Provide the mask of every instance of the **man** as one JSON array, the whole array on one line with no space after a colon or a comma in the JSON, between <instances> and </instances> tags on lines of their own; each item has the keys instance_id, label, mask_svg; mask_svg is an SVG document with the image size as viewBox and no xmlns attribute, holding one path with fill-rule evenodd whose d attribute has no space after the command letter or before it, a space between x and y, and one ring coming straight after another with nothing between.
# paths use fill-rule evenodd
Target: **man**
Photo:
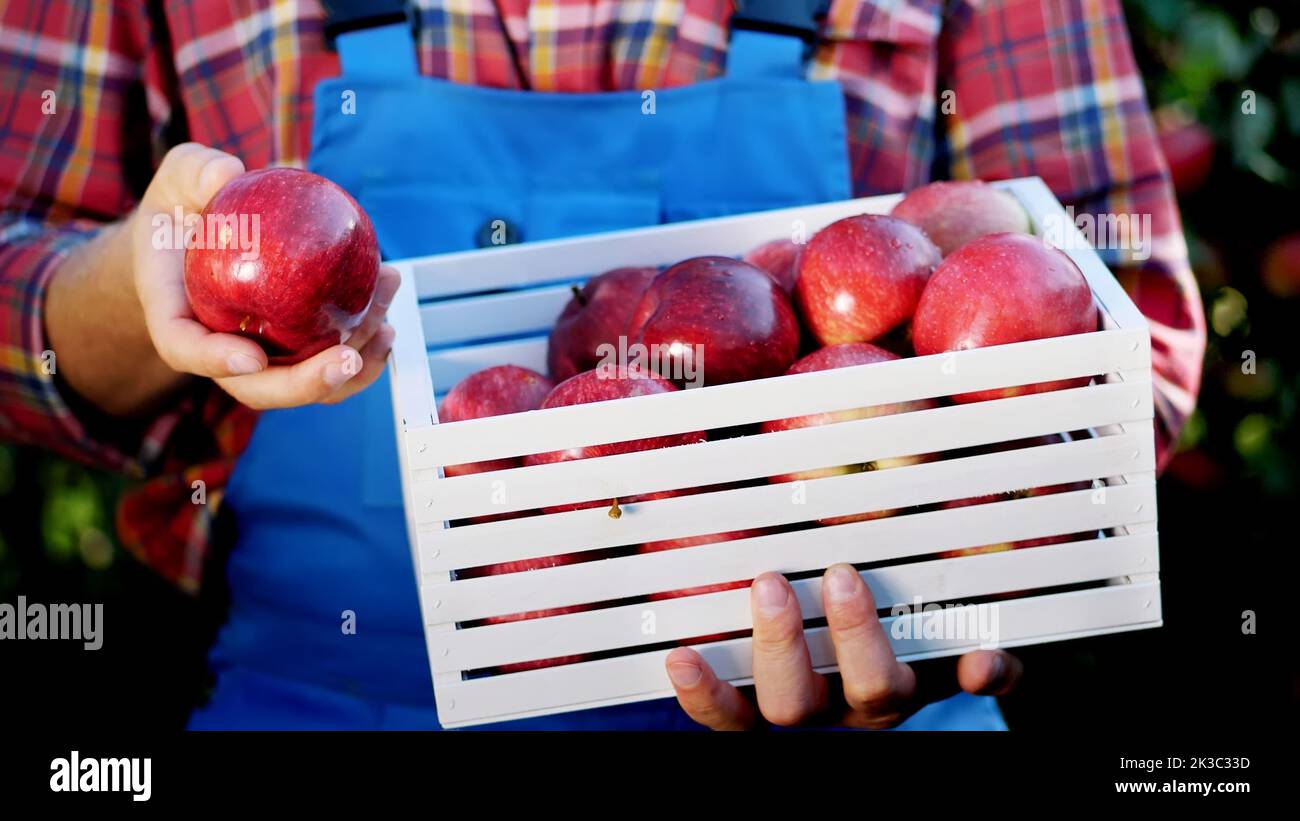
<instances>
[{"instance_id":1,"label":"man","mask_svg":"<svg viewBox=\"0 0 1300 821\"><path fill-rule=\"evenodd\" d=\"M149 230L155 215L199 210L222 184L246 168L305 163L348 187L371 213L389 258L472 246L483 219L508 211L527 239L913 188L934 176L997 178L1039 175L1078 213L1151 213L1154 255L1139 266L1119 248L1104 251L1152 321L1161 458L1194 404L1204 340L1202 312L1117 0L1023 0L836 0L821 20L807 62L789 44L803 4L734 4L720 0L616 2L565 0L422 0L410 11L415 33L386 3L336 6L329 33L314 2L99 4L66 1L8 8L0 32L0 78L10 90L0 154L5 216L0 248L0 430L8 438L149 479L123 501L117 528L126 547L184 589L197 590L216 510L232 517L238 532L225 567L232 591L231 617L212 654L217 690L191 723L196 727L436 727L397 495L385 390L363 390L380 376L393 333L381 320L398 278L386 268L370 315L354 338L291 368L274 368L248 339L206 332L189 314L180 278L181 251L154 247ZM924 706L944 694L1004 693L1019 676L1019 662L1004 652L981 651L923 675L894 659L860 577L841 566L828 571L822 587L842 678L830 682L811 670L790 585L774 573L753 584L755 697L722 683L691 649L674 650L667 667L685 713L662 702L574 714L540 726L685 727L685 715L713 729L830 721L858 727L916 726L1001 727L993 699L962 696ZM624 101L649 89L661 96L656 118L632 120ZM336 618L345 607L373 631L340 640ZM207 505L190 504L195 480L206 481ZM739 100L726 124L705 118ZM703 98L696 116L670 116ZM669 141L683 151L650 157Z\"/></svg>"}]
</instances>

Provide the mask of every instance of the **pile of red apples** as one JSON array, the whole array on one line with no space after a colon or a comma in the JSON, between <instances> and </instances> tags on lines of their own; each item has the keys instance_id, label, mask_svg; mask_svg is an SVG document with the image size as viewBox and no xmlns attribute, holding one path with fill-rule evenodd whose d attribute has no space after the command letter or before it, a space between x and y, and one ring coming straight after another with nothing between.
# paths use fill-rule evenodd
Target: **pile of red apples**
<instances>
[{"instance_id":1,"label":"pile of red apples","mask_svg":"<svg viewBox=\"0 0 1300 821\"><path fill-rule=\"evenodd\" d=\"M681 374L696 370L708 386L1094 331L1099 318L1086 279L1068 256L1031 235L1029 217L1013 197L982 182L935 182L910 192L888 215L857 215L831 223L801 245L784 238L767 242L740 259L718 256L687 259L666 268L628 267L604 272L577 288L550 333L546 375L515 365L494 366L465 378L446 395L438 416L446 422L682 390ZM1079 386L1086 378L959 394L944 400L924 400L768 421L751 433L764 433L926 409L947 402L966 403ZM447 467L450 476L685 445L736 432L693 432ZM598 367L607 345L619 350L620 336L626 345L660 346L659 372L640 366L614 370ZM600 551L483 566L458 573L460 578L534 570L614 555ZM917 463L937 456L917 455L769 477L768 482L806 480ZM745 530L641 544L635 551L654 552L761 535L765 530ZM543 512L604 506L616 517L622 505L699 492L697 488L564 505ZM949 502L946 508L1077 488L1073 484ZM651 599L673 598L749 586L748 579L658 594ZM948 556L1042 545L1069 536L959 550ZM492 623L577 612L590 604L486 619ZM890 516L899 511L873 510L820 521L822 526ZM510 665L499 670L507 672L581 660L571 657ZM702 362L670 361L673 357L692 357L703 352Z\"/></svg>"}]
</instances>

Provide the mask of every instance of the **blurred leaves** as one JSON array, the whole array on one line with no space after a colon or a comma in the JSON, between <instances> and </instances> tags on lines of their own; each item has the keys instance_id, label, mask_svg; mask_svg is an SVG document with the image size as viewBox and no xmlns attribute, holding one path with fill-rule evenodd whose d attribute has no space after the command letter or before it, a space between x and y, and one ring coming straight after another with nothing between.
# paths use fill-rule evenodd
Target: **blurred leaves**
<instances>
[{"instance_id":1,"label":"blurred leaves","mask_svg":"<svg viewBox=\"0 0 1300 821\"><path fill-rule=\"evenodd\" d=\"M1167 137L1193 117L1212 134L1219 147L1203 184L1179 196L1193 266L1205 304L1209 341L1198 407L1182 434L1170 478L1198 491L1215 493L1198 504L1234 505L1230 497L1246 500L1268 496L1293 498L1300 489L1300 432L1296 425L1297 398L1300 394L1300 348L1293 339L1300 322L1300 301L1283 298L1300 291L1300 236L1296 205L1300 180L1294 159L1300 156L1300 3L1193 0L1124 0L1134 47L1152 106L1165 115L1158 123L1163 145L1180 146Z\"/></svg>"},{"instance_id":2,"label":"blurred leaves","mask_svg":"<svg viewBox=\"0 0 1300 821\"><path fill-rule=\"evenodd\" d=\"M1300 84L1295 76L1294 56L1286 44L1296 32L1283 29L1282 16L1268 4L1209 3L1202 0L1128 0L1126 6L1135 41L1161 63L1159 72L1147 72L1150 94L1154 103L1188 108L1228 146L1235 165L1272 183L1283 183L1292 172L1276 158L1294 156L1288 141L1300 134ZM1274 3L1284 11L1292 4Z\"/></svg>"}]
</instances>

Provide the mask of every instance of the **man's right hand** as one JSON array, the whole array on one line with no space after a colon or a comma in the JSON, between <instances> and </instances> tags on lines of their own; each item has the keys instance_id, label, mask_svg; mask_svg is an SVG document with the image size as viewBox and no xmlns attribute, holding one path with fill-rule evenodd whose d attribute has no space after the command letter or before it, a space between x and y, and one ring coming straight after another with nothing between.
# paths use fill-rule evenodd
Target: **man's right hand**
<instances>
[{"instance_id":1,"label":"man's right hand","mask_svg":"<svg viewBox=\"0 0 1300 821\"><path fill-rule=\"evenodd\" d=\"M225 183L244 172L244 165L236 156L189 142L171 149L164 159L135 212L128 220L132 244L134 286L143 310L148 333L158 355L173 371L211 378L241 403L260 410L342 400L369 385L381 373L393 340L394 330L383 322L385 314L399 283L399 274L388 266L381 267L376 293L367 316L344 344L336 345L292 366L268 366L266 354L255 341L237 335L211 332L192 315L184 284L184 248L155 247L155 216L173 220L178 205L186 215L199 212Z\"/></svg>"}]
</instances>

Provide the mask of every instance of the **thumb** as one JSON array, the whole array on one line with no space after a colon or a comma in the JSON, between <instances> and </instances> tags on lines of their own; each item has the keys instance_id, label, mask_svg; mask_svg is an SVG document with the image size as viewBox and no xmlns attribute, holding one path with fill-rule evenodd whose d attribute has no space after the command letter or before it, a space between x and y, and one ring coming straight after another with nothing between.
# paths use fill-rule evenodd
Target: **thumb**
<instances>
[{"instance_id":1,"label":"thumb","mask_svg":"<svg viewBox=\"0 0 1300 821\"><path fill-rule=\"evenodd\" d=\"M156 172L143 198L142 205L150 211L168 211L178 206L188 212L202 210L219 189L232 179L244 172L244 165L239 158L216 149L196 143L184 143L169 150Z\"/></svg>"}]
</instances>

